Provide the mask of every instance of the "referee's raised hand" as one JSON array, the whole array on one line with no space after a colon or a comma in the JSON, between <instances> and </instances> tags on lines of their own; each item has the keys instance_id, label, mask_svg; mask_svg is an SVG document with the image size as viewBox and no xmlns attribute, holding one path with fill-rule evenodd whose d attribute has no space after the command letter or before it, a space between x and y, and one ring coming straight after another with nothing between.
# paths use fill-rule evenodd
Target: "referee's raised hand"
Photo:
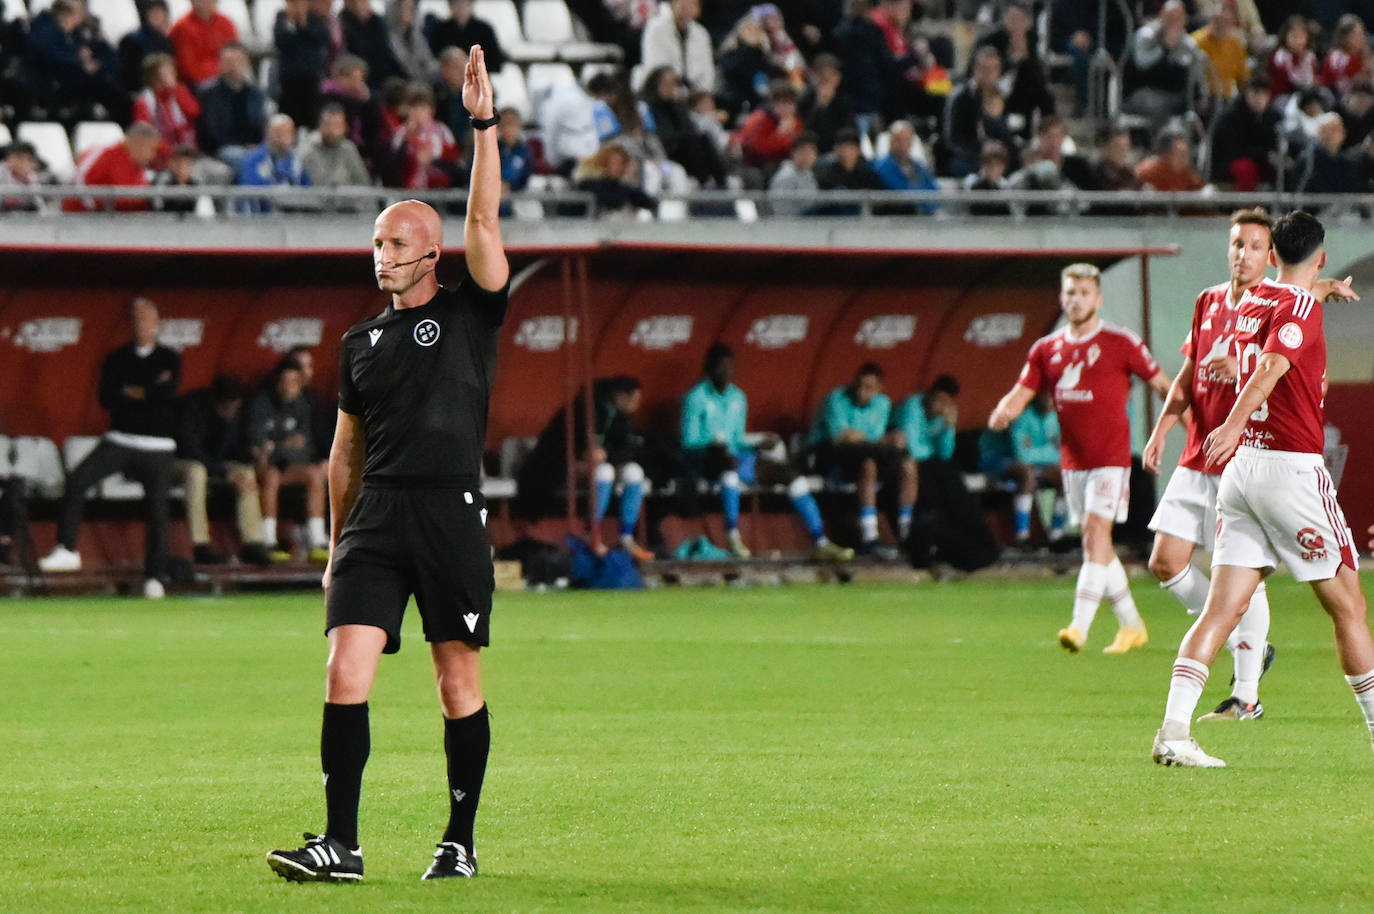
<instances>
[{"instance_id":1,"label":"referee's raised hand","mask_svg":"<svg viewBox=\"0 0 1374 914\"><path fill-rule=\"evenodd\" d=\"M479 119L491 118L494 114L494 93L485 62L484 52L480 45L473 45L470 51L467 65L465 71L462 97L464 105L472 117Z\"/></svg>"}]
</instances>

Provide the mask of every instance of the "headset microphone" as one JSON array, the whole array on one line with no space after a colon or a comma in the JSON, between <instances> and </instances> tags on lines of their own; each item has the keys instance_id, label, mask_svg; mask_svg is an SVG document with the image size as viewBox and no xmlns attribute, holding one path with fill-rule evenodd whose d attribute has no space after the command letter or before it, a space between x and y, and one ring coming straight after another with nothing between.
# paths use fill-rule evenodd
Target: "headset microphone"
<instances>
[{"instance_id":1,"label":"headset microphone","mask_svg":"<svg viewBox=\"0 0 1374 914\"><path fill-rule=\"evenodd\" d=\"M437 256L437 252L432 251L427 254L413 260L394 264L393 267L397 268L415 264L428 259L435 259Z\"/></svg>"}]
</instances>

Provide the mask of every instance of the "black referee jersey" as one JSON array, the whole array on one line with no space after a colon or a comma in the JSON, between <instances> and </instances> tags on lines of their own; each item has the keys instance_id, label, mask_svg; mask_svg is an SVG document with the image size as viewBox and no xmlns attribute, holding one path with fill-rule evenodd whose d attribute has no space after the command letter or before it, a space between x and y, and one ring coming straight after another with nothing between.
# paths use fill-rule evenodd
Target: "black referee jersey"
<instances>
[{"instance_id":1,"label":"black referee jersey","mask_svg":"<svg viewBox=\"0 0 1374 914\"><path fill-rule=\"evenodd\" d=\"M443 288L425 305L399 310L389 304L381 314L355 325L344 335L340 354L339 409L361 417L366 446L364 481L421 486L460 479L475 480L480 476L490 395L495 372L499 329L506 313L509 285L494 293L481 289L469 275L454 289Z\"/></svg>"}]
</instances>

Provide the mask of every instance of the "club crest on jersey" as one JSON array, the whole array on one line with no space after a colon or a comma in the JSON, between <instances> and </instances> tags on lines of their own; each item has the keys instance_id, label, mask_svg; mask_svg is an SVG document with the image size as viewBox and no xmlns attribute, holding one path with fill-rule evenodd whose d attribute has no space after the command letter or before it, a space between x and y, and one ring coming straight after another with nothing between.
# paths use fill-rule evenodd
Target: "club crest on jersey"
<instances>
[{"instance_id":1,"label":"club crest on jersey","mask_svg":"<svg viewBox=\"0 0 1374 914\"><path fill-rule=\"evenodd\" d=\"M1323 538L1314 528L1308 527L1298 531L1295 538L1302 550L1300 557L1306 561L1326 559L1327 555Z\"/></svg>"},{"instance_id":2,"label":"club crest on jersey","mask_svg":"<svg viewBox=\"0 0 1374 914\"><path fill-rule=\"evenodd\" d=\"M1300 326L1294 322L1287 322L1278 331L1278 340L1291 349L1295 349L1301 346L1303 341L1303 332Z\"/></svg>"},{"instance_id":3,"label":"club crest on jersey","mask_svg":"<svg viewBox=\"0 0 1374 914\"><path fill-rule=\"evenodd\" d=\"M1095 363L1101 355L1100 347L1095 343L1088 349L1088 362L1089 366L1095 365Z\"/></svg>"},{"instance_id":4,"label":"club crest on jersey","mask_svg":"<svg viewBox=\"0 0 1374 914\"><path fill-rule=\"evenodd\" d=\"M432 319L427 318L416 325L413 332L413 337L418 344L425 347L433 346L438 340L440 335L440 326Z\"/></svg>"}]
</instances>

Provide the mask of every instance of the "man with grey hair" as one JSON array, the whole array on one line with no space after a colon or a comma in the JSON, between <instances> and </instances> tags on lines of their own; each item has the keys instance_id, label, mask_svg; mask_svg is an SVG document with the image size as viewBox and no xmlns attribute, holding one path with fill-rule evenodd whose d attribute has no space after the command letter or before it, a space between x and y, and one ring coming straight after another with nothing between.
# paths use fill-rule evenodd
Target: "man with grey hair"
<instances>
[{"instance_id":1,"label":"man with grey hair","mask_svg":"<svg viewBox=\"0 0 1374 914\"><path fill-rule=\"evenodd\" d=\"M366 186L372 183L370 175L355 144L347 136L347 116L342 106L335 103L328 103L321 108L317 137L307 144L301 157L306 177L312 186L321 187L350 186Z\"/></svg>"},{"instance_id":2,"label":"man with grey hair","mask_svg":"<svg viewBox=\"0 0 1374 914\"><path fill-rule=\"evenodd\" d=\"M308 186L312 183L295 148L296 125L289 115L278 114L269 119L264 142L245 157L238 170L238 183L247 186ZM273 207L266 201L245 200L241 201L251 212L265 212Z\"/></svg>"}]
</instances>

